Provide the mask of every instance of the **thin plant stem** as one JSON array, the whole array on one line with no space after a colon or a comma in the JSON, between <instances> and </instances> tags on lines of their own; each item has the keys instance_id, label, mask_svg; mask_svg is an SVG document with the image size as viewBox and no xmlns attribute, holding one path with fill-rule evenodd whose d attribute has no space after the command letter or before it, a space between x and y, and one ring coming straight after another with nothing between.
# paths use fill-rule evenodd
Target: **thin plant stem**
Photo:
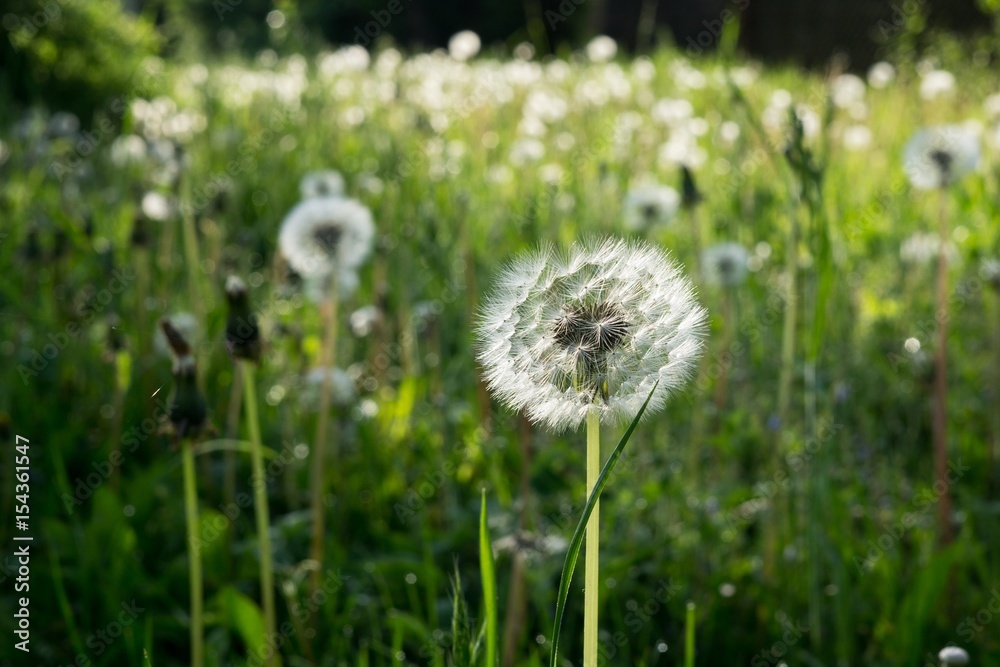
<instances>
[{"instance_id":1,"label":"thin plant stem","mask_svg":"<svg viewBox=\"0 0 1000 667\"><path fill-rule=\"evenodd\" d=\"M335 351L337 335L337 287L335 283L331 292L332 296L323 303L321 307L324 323L324 340L320 353L320 368L324 371L317 424L316 437L312 461L311 494L311 506L313 517L310 557L317 564L311 573L311 591L314 595L319 586L322 569L324 536L324 492L325 466L324 461L327 443L332 388L328 370L336 356Z\"/></svg>"},{"instance_id":2,"label":"thin plant stem","mask_svg":"<svg viewBox=\"0 0 1000 667\"><path fill-rule=\"evenodd\" d=\"M251 442L251 455L253 474L253 489L260 558L260 570L261 592L265 620L266 638L274 637L276 630L272 556L269 532L269 515L266 479L264 470L263 449L260 432L255 383L255 364L252 360L242 359L239 364L242 371L246 410L246 420ZM268 666L275 663L273 652L267 662Z\"/></svg>"},{"instance_id":3,"label":"thin plant stem","mask_svg":"<svg viewBox=\"0 0 1000 667\"><path fill-rule=\"evenodd\" d=\"M685 639L685 667L694 667L695 663L695 602L689 601L686 606Z\"/></svg>"},{"instance_id":4,"label":"thin plant stem","mask_svg":"<svg viewBox=\"0 0 1000 667\"><path fill-rule=\"evenodd\" d=\"M941 188L939 193L940 197L939 224L939 249L936 294L936 309L937 329L934 365L933 433L934 443L935 479L947 482L948 468L947 455L947 348L948 300L948 276L947 247L949 232L947 209L947 193L945 188ZM943 546L951 542L951 495L947 485L938 503L939 544Z\"/></svg>"},{"instance_id":5,"label":"thin plant stem","mask_svg":"<svg viewBox=\"0 0 1000 667\"><path fill-rule=\"evenodd\" d=\"M584 638L584 667L597 667L598 661L599 556L599 517L600 505L598 500L595 504L586 530ZM595 487L600 471L600 426L598 410L591 408L587 416L587 492L588 498Z\"/></svg>"},{"instance_id":6,"label":"thin plant stem","mask_svg":"<svg viewBox=\"0 0 1000 667\"><path fill-rule=\"evenodd\" d=\"M238 436L239 421L243 391L243 376L241 364L235 364L233 378L227 413L226 428L226 437L234 439ZM235 502L236 490L236 475L237 459L236 452L232 450L227 450L224 455L223 490L224 501L227 507L231 506ZM235 522L229 522L226 531L227 549L229 570L232 574L233 561L231 545L235 534Z\"/></svg>"},{"instance_id":7,"label":"thin plant stem","mask_svg":"<svg viewBox=\"0 0 1000 667\"><path fill-rule=\"evenodd\" d=\"M183 466L185 508L188 544L190 596L190 627L191 661L192 667L204 667L203 629L203 585L200 549L198 537L199 521L198 503L197 499L193 443L185 438L181 443Z\"/></svg>"}]
</instances>

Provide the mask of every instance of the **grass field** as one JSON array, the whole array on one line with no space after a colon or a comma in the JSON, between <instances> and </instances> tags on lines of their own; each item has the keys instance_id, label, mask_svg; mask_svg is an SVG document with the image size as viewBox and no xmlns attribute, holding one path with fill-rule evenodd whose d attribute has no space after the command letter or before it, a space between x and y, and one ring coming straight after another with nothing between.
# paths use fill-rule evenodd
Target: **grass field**
<instances>
[{"instance_id":1,"label":"grass field","mask_svg":"<svg viewBox=\"0 0 1000 667\"><path fill-rule=\"evenodd\" d=\"M15 515L15 435L30 439L31 655L9 650L16 620L14 519L5 519L0 665L191 665L189 575L182 451L195 453L206 665L265 665L265 631L247 399L257 401L264 462L281 665L484 665L479 499L484 488L498 585L500 665L547 665L560 567L584 500L585 440L582 429L553 434L492 402L475 359L476 312L505 261L527 248L607 236L641 237L668 250L690 277L711 320L701 365L688 387L637 429L601 500L600 651L606 665L683 665L686 605L693 601L698 665L935 665L939 648L959 644L977 666L1000 665L1000 285L986 260L1000 256L1000 79L995 68L963 55L881 66L866 76L821 74L721 58L693 60L668 49L640 59L601 53L601 44L567 61L481 54L465 62L441 52L418 55L345 49L309 58L262 53L252 62L148 62L139 86L86 129L54 112L0 110L0 268L0 431L3 435L3 517ZM277 246L282 220L302 200L301 178L327 168L343 174L345 194L371 210L375 241L353 291L320 294L291 273ZM917 190L904 171L904 147L919 128L963 124L982 147L977 168L945 189ZM167 316L189 338L212 429L184 442L166 432L175 384L158 320ZM231 273L245 280L264 344L250 399L226 345L226 280ZM934 428L936 333L947 324L947 478L935 472ZM582 567L570 593L560 655L579 664L583 620ZM743 246L746 277L720 285L703 250L726 242ZM935 293L940 225L951 241L943 312ZM650 182L674 188L649 211L639 189ZM318 503L325 512L320 552L311 536ZM327 385L312 370L328 364L345 371ZM606 456L625 429L608 425L603 432ZM315 480L318 428L326 457ZM681 164L694 176L684 189Z\"/></svg>"}]
</instances>

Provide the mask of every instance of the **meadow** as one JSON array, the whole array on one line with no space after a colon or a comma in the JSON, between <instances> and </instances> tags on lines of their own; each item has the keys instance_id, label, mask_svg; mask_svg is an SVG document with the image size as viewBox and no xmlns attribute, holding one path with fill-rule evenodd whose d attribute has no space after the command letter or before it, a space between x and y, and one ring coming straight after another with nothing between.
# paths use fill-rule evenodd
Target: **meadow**
<instances>
[{"instance_id":1,"label":"meadow","mask_svg":"<svg viewBox=\"0 0 1000 667\"><path fill-rule=\"evenodd\" d=\"M546 242L560 248L608 236L640 239L668 251L694 285L708 316L703 354L686 386L635 430L601 498L600 653L605 665L936 665L943 646L962 646L977 666L1000 665L1000 167L1000 82L995 65L955 41L851 75L836 66L815 73L720 55L692 59L676 48L633 58L601 38L566 58L536 58L526 44L507 54L484 49L466 36L447 51L408 54L389 48L198 62L146 59L137 86L88 123L54 109L0 110L0 310L3 582L0 665L191 665L190 548L196 542L204 579L204 652L206 665L544 665L550 662L555 604L564 554L583 507L586 461L582 428L553 433L493 400L477 358L476 331L491 288L508 259ZM317 290L278 245L283 221L304 199L348 197L371 213L371 252L357 252L355 272ZM919 129L958 125L978 144L978 164L942 188L917 188L903 154ZM30 440L31 656L11 649L17 620L14 465L22 437ZM947 448L934 446L936 334L947 325ZM568 601L560 657L579 665L584 616L581 567ZM230 334L235 320L259 326L259 366L239 362ZM177 428L178 392L201 393L209 427ZM269 637L261 583L262 531L272 559L275 635ZM495 564L496 613L483 593L489 551ZM484 625L493 615L499 662L487 655ZM626 428L603 427L605 457ZM162 333L165 318L191 348L186 352ZM942 303L936 262L948 256ZM490 549L480 549L483 498ZM200 515L188 534L192 497ZM261 531L261 498L271 512Z\"/></svg>"}]
</instances>

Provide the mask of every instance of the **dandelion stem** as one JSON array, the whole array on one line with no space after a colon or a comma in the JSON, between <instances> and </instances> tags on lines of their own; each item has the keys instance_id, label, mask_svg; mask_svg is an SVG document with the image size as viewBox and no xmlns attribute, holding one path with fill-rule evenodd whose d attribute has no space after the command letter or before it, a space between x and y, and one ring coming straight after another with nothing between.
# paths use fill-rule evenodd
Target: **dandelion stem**
<instances>
[{"instance_id":1,"label":"dandelion stem","mask_svg":"<svg viewBox=\"0 0 1000 667\"><path fill-rule=\"evenodd\" d=\"M203 667L204 661L203 634L203 587L200 550L198 538L199 518L197 499L193 444L190 440L184 439L181 444L183 464L185 508L187 529L189 566L190 600L190 625L191 663L192 667Z\"/></svg>"},{"instance_id":2,"label":"dandelion stem","mask_svg":"<svg viewBox=\"0 0 1000 667\"><path fill-rule=\"evenodd\" d=\"M695 663L695 602L689 601L686 607L685 638L685 667L694 667Z\"/></svg>"},{"instance_id":3,"label":"dandelion stem","mask_svg":"<svg viewBox=\"0 0 1000 667\"><path fill-rule=\"evenodd\" d=\"M597 667L598 657L599 556L599 515L600 505L598 499L595 503L586 531L584 639L584 667ZM600 473L600 424L598 411L592 407L587 416L587 496L593 491Z\"/></svg>"},{"instance_id":4,"label":"dandelion stem","mask_svg":"<svg viewBox=\"0 0 1000 667\"><path fill-rule=\"evenodd\" d=\"M935 478L946 484L945 491L938 502L939 543L943 546L951 542L950 518L951 514L951 496L947 484L948 474L947 459L947 348L948 300L948 270L947 253L949 230L947 215L947 193L945 188L940 188L939 247L936 298L936 309L937 329L935 357L933 419Z\"/></svg>"},{"instance_id":5,"label":"dandelion stem","mask_svg":"<svg viewBox=\"0 0 1000 667\"><path fill-rule=\"evenodd\" d=\"M331 295L321 306L324 320L324 340L320 353L320 368L324 371L320 400L315 443L312 462L311 495L311 505L313 516L313 527L311 541L310 557L316 565L311 574L311 589L314 594L319 586L323 557L324 515L324 464L332 389L329 369L335 357L337 310L337 285L333 284Z\"/></svg>"},{"instance_id":6,"label":"dandelion stem","mask_svg":"<svg viewBox=\"0 0 1000 667\"><path fill-rule=\"evenodd\" d=\"M260 558L260 576L262 601L264 609L266 637L274 637L276 632L272 555L269 534L269 514L261 437L259 424L255 383L255 364L252 360L242 359L240 365L242 372L245 395L247 427L250 435L253 476L253 489ZM273 652L268 659L267 664L274 664Z\"/></svg>"}]
</instances>

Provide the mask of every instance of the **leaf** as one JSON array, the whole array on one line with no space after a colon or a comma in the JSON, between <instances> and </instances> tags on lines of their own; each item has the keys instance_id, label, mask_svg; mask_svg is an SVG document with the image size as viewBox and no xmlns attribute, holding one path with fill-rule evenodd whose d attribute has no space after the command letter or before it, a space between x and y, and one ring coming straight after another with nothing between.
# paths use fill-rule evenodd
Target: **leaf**
<instances>
[{"instance_id":1,"label":"leaf","mask_svg":"<svg viewBox=\"0 0 1000 667\"><path fill-rule=\"evenodd\" d=\"M488 529L488 519L485 488L483 489L481 505L479 546L480 550L480 564L486 620L486 642L485 663L486 667L495 667L498 659L498 624L497 589L494 562L491 542Z\"/></svg>"},{"instance_id":2,"label":"leaf","mask_svg":"<svg viewBox=\"0 0 1000 667\"><path fill-rule=\"evenodd\" d=\"M551 667L556 667L561 628L570 586L588 522L594 507L609 479L612 471L638 424L658 384L658 381L653 387L642 406L605 464L597 480L569 544L561 573L553 631L553 645L550 663Z\"/></svg>"},{"instance_id":3,"label":"leaf","mask_svg":"<svg viewBox=\"0 0 1000 667\"><path fill-rule=\"evenodd\" d=\"M262 661L268 652L265 623L262 612L255 602L232 587L226 587L219 592L217 598L223 622L240 636L244 644L248 647L250 654ZM275 654L271 664L281 665L280 656Z\"/></svg>"}]
</instances>

